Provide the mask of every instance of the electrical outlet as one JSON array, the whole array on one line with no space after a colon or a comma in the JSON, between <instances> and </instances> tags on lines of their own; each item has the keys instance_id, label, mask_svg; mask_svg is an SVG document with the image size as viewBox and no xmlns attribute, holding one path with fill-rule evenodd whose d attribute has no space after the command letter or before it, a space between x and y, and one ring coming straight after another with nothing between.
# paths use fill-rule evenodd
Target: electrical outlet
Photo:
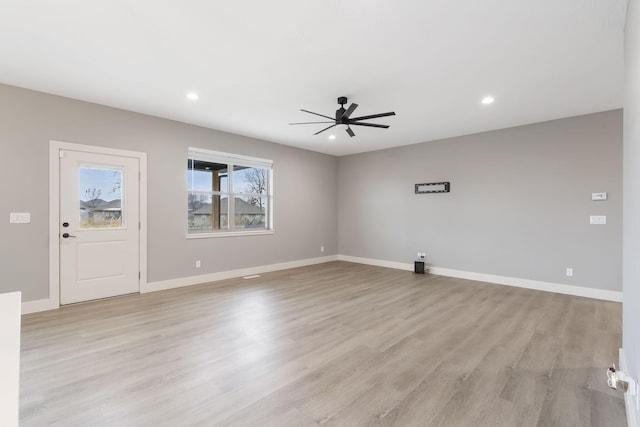
<instances>
[{"instance_id":1,"label":"electrical outlet","mask_svg":"<svg viewBox=\"0 0 640 427\"><path fill-rule=\"evenodd\" d=\"M201 266L201 262L200 260L196 260L195 264L196 268L200 268Z\"/></svg>"},{"instance_id":2,"label":"electrical outlet","mask_svg":"<svg viewBox=\"0 0 640 427\"><path fill-rule=\"evenodd\" d=\"M324 246L321 246L320 249L321 252L324 252Z\"/></svg>"},{"instance_id":3,"label":"electrical outlet","mask_svg":"<svg viewBox=\"0 0 640 427\"><path fill-rule=\"evenodd\" d=\"M569 277L573 276L573 268L566 268L566 276L570 276Z\"/></svg>"},{"instance_id":4,"label":"electrical outlet","mask_svg":"<svg viewBox=\"0 0 640 427\"><path fill-rule=\"evenodd\" d=\"M420 259L421 257L421 252L417 252L417 257L415 258Z\"/></svg>"}]
</instances>

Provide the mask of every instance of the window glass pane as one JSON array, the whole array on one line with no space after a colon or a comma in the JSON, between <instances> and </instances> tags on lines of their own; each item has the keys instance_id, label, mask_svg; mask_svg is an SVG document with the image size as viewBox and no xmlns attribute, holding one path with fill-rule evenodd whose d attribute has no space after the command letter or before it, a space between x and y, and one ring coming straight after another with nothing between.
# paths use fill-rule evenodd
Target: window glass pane
<instances>
[{"instance_id":1,"label":"window glass pane","mask_svg":"<svg viewBox=\"0 0 640 427\"><path fill-rule=\"evenodd\" d=\"M266 214L268 211L268 197L252 196L242 196L240 197L235 197L235 220L234 224L236 229L265 228L266 226Z\"/></svg>"},{"instance_id":2,"label":"window glass pane","mask_svg":"<svg viewBox=\"0 0 640 427\"><path fill-rule=\"evenodd\" d=\"M225 195L212 194L211 192L202 192L190 191L188 194L188 226L189 232L212 232L218 230L224 230L228 229L228 208L227 203L228 197Z\"/></svg>"},{"instance_id":3,"label":"window glass pane","mask_svg":"<svg viewBox=\"0 0 640 427\"><path fill-rule=\"evenodd\" d=\"M188 159L188 174L187 178L188 184L188 189L195 191L213 191L228 192L228 165L198 160Z\"/></svg>"},{"instance_id":4,"label":"window glass pane","mask_svg":"<svg viewBox=\"0 0 640 427\"><path fill-rule=\"evenodd\" d=\"M267 169L255 167L249 167L237 165L234 165L233 170L233 192L237 194L238 193L267 194L268 184L267 180L268 176Z\"/></svg>"},{"instance_id":5,"label":"window glass pane","mask_svg":"<svg viewBox=\"0 0 640 427\"><path fill-rule=\"evenodd\" d=\"M271 160L242 156L195 148L189 148L188 154L187 177L188 217L188 233L195 234L200 233L204 234L225 231L229 232L268 229L272 223L271 212L271 171L273 163Z\"/></svg>"},{"instance_id":6,"label":"window glass pane","mask_svg":"<svg viewBox=\"0 0 640 427\"><path fill-rule=\"evenodd\" d=\"M119 169L88 167L79 167L79 228L120 228L123 224L122 193L123 171Z\"/></svg>"}]
</instances>

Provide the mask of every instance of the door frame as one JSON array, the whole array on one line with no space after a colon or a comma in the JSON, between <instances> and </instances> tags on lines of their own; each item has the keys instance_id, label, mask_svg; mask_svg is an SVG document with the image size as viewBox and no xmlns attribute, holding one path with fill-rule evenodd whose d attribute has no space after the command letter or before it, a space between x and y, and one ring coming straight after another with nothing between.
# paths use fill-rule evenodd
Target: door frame
<instances>
[{"instance_id":1,"label":"door frame","mask_svg":"<svg viewBox=\"0 0 640 427\"><path fill-rule=\"evenodd\" d=\"M48 306L52 309L60 307L60 256L59 239L60 207L60 169L59 154L60 150L67 150L134 158L138 159L140 175L139 186L139 213L140 217L139 240L139 267L140 275L138 292L146 287L147 279L147 153L89 145L50 140L49 151L49 302Z\"/></svg>"}]
</instances>

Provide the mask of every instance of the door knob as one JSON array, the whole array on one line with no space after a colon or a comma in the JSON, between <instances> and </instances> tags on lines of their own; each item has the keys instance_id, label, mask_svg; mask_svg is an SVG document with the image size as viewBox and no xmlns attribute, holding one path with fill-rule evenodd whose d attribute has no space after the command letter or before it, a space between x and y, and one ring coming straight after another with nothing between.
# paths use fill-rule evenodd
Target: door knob
<instances>
[{"instance_id":1,"label":"door knob","mask_svg":"<svg viewBox=\"0 0 640 427\"><path fill-rule=\"evenodd\" d=\"M76 236L71 235L68 233L63 233L62 236L64 238L75 238Z\"/></svg>"}]
</instances>

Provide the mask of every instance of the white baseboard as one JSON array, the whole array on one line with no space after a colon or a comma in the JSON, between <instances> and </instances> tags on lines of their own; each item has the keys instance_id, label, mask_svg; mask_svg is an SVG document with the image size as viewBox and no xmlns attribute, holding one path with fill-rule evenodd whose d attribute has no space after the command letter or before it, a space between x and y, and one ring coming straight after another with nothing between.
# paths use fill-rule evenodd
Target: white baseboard
<instances>
[{"instance_id":1,"label":"white baseboard","mask_svg":"<svg viewBox=\"0 0 640 427\"><path fill-rule=\"evenodd\" d=\"M155 282L151 282L141 287L141 293L145 293L182 287L235 278L271 272L281 270L319 264L338 260L338 255L306 259L274 264L258 266L240 269L179 278Z\"/></svg>"},{"instance_id":2,"label":"white baseboard","mask_svg":"<svg viewBox=\"0 0 640 427\"><path fill-rule=\"evenodd\" d=\"M604 300L618 302L622 302L622 292L611 291L599 289L532 280L457 270L432 266L429 266L431 274L465 279L537 290L571 295ZM343 255L339 255L338 260L404 270L413 271L414 267L413 263L404 263L374 259L363 258Z\"/></svg>"},{"instance_id":3,"label":"white baseboard","mask_svg":"<svg viewBox=\"0 0 640 427\"><path fill-rule=\"evenodd\" d=\"M162 281L140 284L140 293L145 293L164 290L181 287L206 283L216 281L265 273L269 272L318 264L334 261L338 259L337 255L323 257L313 258L275 264L259 266L242 269L221 272L180 278ZM57 309L60 307L59 302L51 299L42 299L39 300L23 302L21 308L23 314L27 314Z\"/></svg>"},{"instance_id":4,"label":"white baseboard","mask_svg":"<svg viewBox=\"0 0 640 427\"><path fill-rule=\"evenodd\" d=\"M383 267L396 269L409 271L413 271L414 267L413 263L403 263L383 260L358 257L351 256L345 255L338 255L338 260L343 261L364 264Z\"/></svg>"},{"instance_id":5,"label":"white baseboard","mask_svg":"<svg viewBox=\"0 0 640 427\"><path fill-rule=\"evenodd\" d=\"M631 396L628 391L624 396L626 411L627 419L627 423L628 427L638 427L638 421L640 418L640 414L635 402L634 401L635 397ZM619 348L619 367L623 372L630 373L627 365L625 353L623 348Z\"/></svg>"},{"instance_id":6,"label":"white baseboard","mask_svg":"<svg viewBox=\"0 0 640 427\"><path fill-rule=\"evenodd\" d=\"M146 293L240 277L324 263L338 260L409 271L413 271L413 264L343 255L334 255L323 257L313 258L275 264L258 266L234 270L146 283L140 283L140 293ZM559 293L618 302L622 302L622 292L609 291L605 290L538 281L449 269L437 267L430 267L431 274L460 278L558 293ZM47 299L22 302L22 313L27 314L60 308L58 301Z\"/></svg>"},{"instance_id":7,"label":"white baseboard","mask_svg":"<svg viewBox=\"0 0 640 427\"><path fill-rule=\"evenodd\" d=\"M537 290L604 300L618 302L622 302L622 292L611 291L593 288L584 287L540 281L502 276L480 273L475 273L436 267L430 267L433 274L499 284Z\"/></svg>"},{"instance_id":8,"label":"white baseboard","mask_svg":"<svg viewBox=\"0 0 640 427\"><path fill-rule=\"evenodd\" d=\"M50 299L42 299L38 300L23 302L21 305L22 314L27 314L45 311L51 310L59 308L59 304L57 301Z\"/></svg>"}]
</instances>

